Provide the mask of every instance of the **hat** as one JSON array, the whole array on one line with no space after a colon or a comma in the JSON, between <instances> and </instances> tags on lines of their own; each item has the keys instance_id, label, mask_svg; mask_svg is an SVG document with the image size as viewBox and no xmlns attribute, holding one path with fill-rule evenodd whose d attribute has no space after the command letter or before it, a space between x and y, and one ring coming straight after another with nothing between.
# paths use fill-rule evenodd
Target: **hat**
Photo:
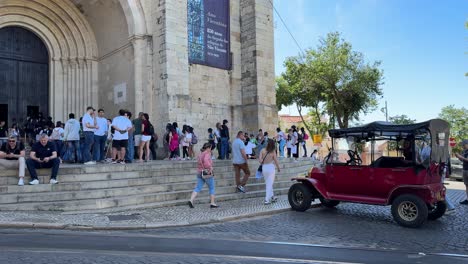
<instances>
[{"instance_id":1,"label":"hat","mask_svg":"<svg viewBox=\"0 0 468 264\"><path fill-rule=\"evenodd\" d=\"M466 140L462 140L459 145L462 146L466 145L467 143L468 145L468 139L464 139Z\"/></svg>"}]
</instances>

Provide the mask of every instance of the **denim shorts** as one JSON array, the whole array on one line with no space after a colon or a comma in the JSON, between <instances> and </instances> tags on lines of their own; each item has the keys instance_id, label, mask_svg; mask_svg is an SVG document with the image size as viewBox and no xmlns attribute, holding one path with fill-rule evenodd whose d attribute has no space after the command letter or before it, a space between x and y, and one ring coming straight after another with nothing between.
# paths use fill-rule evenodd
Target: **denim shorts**
<instances>
[{"instance_id":1,"label":"denim shorts","mask_svg":"<svg viewBox=\"0 0 468 264\"><path fill-rule=\"evenodd\" d=\"M204 184L206 183L208 186L210 195L215 195L215 184L214 177L212 177L208 179L204 179L200 176L202 175L197 175L197 184L194 190L194 192L199 193L202 189Z\"/></svg>"}]
</instances>

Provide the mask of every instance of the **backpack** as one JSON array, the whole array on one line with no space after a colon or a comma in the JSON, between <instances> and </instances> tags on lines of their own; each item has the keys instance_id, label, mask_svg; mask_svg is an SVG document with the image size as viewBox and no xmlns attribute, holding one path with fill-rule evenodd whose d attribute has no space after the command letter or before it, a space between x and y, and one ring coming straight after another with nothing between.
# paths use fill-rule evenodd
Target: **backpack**
<instances>
[{"instance_id":1,"label":"backpack","mask_svg":"<svg viewBox=\"0 0 468 264\"><path fill-rule=\"evenodd\" d=\"M298 134L298 142L303 142L303 135L299 133Z\"/></svg>"},{"instance_id":2,"label":"backpack","mask_svg":"<svg viewBox=\"0 0 468 264\"><path fill-rule=\"evenodd\" d=\"M155 132L154 127L150 122L149 125L147 129L149 131L144 131L146 132L150 135L152 136Z\"/></svg>"},{"instance_id":3,"label":"backpack","mask_svg":"<svg viewBox=\"0 0 468 264\"><path fill-rule=\"evenodd\" d=\"M60 140L60 136L59 129L53 129L53 131L50 137L51 139L56 140Z\"/></svg>"},{"instance_id":4,"label":"backpack","mask_svg":"<svg viewBox=\"0 0 468 264\"><path fill-rule=\"evenodd\" d=\"M192 139L191 144L193 145L198 143L198 136L197 138L196 134L192 133Z\"/></svg>"},{"instance_id":5,"label":"backpack","mask_svg":"<svg viewBox=\"0 0 468 264\"><path fill-rule=\"evenodd\" d=\"M309 139L309 138L308 134L304 134L304 138L302 139L307 140Z\"/></svg>"}]
</instances>

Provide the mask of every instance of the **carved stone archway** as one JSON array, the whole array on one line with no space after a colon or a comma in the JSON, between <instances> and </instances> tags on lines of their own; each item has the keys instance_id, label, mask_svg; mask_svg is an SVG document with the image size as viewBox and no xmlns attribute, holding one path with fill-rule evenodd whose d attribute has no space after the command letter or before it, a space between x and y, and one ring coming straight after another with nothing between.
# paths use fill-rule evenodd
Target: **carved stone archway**
<instances>
[{"instance_id":1,"label":"carved stone archway","mask_svg":"<svg viewBox=\"0 0 468 264\"><path fill-rule=\"evenodd\" d=\"M95 105L97 101L97 77L98 69L96 60L97 56L97 47L95 38L91 28L84 17L71 2L60 0L0 0L0 28L8 26L18 26L23 27L33 32L42 39L48 50L50 58L49 83L49 112L55 120L65 120L69 112L82 113L85 105Z\"/></svg>"}]
</instances>

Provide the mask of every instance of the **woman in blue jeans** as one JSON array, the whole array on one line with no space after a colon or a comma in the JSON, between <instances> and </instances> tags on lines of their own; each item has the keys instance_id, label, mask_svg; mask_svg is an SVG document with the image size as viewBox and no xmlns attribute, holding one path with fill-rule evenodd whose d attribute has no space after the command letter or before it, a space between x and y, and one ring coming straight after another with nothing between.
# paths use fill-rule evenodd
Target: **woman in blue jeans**
<instances>
[{"instance_id":1,"label":"woman in blue jeans","mask_svg":"<svg viewBox=\"0 0 468 264\"><path fill-rule=\"evenodd\" d=\"M188 203L190 208L194 208L194 200L199 192L201 191L204 184L206 183L209 187L210 199L210 208L218 208L215 202L215 182L213 177L207 179L203 179L201 175L203 170L208 170L213 175L213 168L212 164L213 162L211 157L212 145L211 143L205 143L202 148L199 157L198 155L197 183L195 188L191 195L191 197Z\"/></svg>"}]
</instances>

